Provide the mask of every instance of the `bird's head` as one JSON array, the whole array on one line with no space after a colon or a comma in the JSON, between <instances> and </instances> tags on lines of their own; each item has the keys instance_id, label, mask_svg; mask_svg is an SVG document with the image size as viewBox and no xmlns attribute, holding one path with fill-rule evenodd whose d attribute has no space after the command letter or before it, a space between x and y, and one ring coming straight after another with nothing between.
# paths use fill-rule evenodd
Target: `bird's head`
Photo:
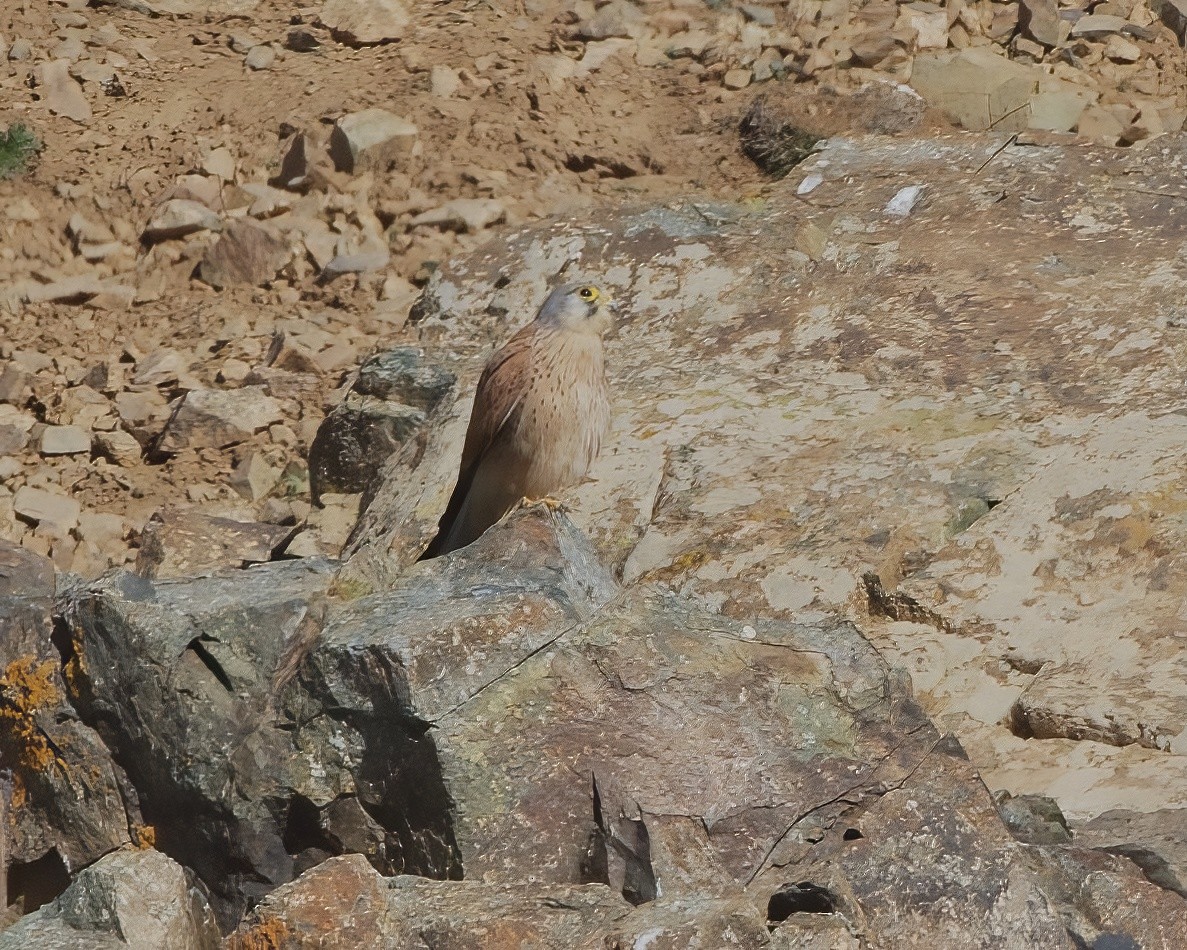
<instances>
[{"instance_id":1,"label":"bird's head","mask_svg":"<svg viewBox=\"0 0 1187 950\"><path fill-rule=\"evenodd\" d=\"M612 299L606 291L592 283L577 281L556 288L548 296L537 314L537 320L555 325L571 331L602 334L609 328L611 321Z\"/></svg>"}]
</instances>

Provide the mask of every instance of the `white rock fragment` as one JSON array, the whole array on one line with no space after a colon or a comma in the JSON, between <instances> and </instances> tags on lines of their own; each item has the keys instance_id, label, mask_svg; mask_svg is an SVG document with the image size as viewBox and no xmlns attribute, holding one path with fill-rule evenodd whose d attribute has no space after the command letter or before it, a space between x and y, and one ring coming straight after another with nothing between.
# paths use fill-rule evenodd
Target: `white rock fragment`
<instances>
[{"instance_id":1,"label":"white rock fragment","mask_svg":"<svg viewBox=\"0 0 1187 950\"><path fill-rule=\"evenodd\" d=\"M924 189L923 185L912 185L901 188L890 200L885 207L884 213L894 217L905 217L909 215L917 203Z\"/></svg>"},{"instance_id":2,"label":"white rock fragment","mask_svg":"<svg viewBox=\"0 0 1187 950\"><path fill-rule=\"evenodd\" d=\"M805 195L810 193L823 183L823 179L820 175L814 174L810 174L801 181L796 191L797 195Z\"/></svg>"},{"instance_id":3,"label":"white rock fragment","mask_svg":"<svg viewBox=\"0 0 1187 950\"><path fill-rule=\"evenodd\" d=\"M63 455L89 453L91 446L91 437L88 431L77 425L69 425L55 426L51 425L44 429L41 436L40 451L42 455Z\"/></svg>"},{"instance_id":4,"label":"white rock fragment","mask_svg":"<svg viewBox=\"0 0 1187 950\"><path fill-rule=\"evenodd\" d=\"M245 56L244 64L249 69L257 71L270 69L276 58L276 52L270 45L261 44L251 48Z\"/></svg>"}]
</instances>

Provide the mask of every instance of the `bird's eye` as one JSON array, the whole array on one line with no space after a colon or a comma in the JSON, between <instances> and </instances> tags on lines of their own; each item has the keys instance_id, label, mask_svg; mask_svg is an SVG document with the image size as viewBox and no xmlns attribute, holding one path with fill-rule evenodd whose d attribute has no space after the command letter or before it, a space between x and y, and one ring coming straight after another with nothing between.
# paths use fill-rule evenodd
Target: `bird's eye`
<instances>
[{"instance_id":1,"label":"bird's eye","mask_svg":"<svg viewBox=\"0 0 1187 950\"><path fill-rule=\"evenodd\" d=\"M588 287L582 287L578 292L580 297L584 300L589 301L595 300L598 296L597 292L594 288Z\"/></svg>"}]
</instances>

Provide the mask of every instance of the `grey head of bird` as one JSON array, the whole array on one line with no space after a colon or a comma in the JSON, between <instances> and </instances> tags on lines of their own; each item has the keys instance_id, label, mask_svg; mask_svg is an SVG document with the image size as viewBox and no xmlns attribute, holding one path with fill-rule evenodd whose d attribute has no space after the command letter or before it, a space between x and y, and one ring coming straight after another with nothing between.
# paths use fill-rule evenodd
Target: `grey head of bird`
<instances>
[{"instance_id":1,"label":"grey head of bird","mask_svg":"<svg viewBox=\"0 0 1187 950\"><path fill-rule=\"evenodd\" d=\"M541 306L536 317L537 322L573 332L601 335L610 328L613 304L611 296L603 289L592 283L581 281L575 281L559 286L552 291Z\"/></svg>"}]
</instances>

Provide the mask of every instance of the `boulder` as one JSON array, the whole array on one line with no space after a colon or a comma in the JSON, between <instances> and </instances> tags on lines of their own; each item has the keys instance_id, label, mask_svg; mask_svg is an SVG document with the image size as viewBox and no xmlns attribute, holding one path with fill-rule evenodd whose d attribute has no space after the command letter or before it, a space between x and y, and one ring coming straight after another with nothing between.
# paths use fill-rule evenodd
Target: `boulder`
<instances>
[{"instance_id":1,"label":"boulder","mask_svg":"<svg viewBox=\"0 0 1187 950\"><path fill-rule=\"evenodd\" d=\"M163 950L219 950L219 932L205 896L182 867L161 853L151 850L118 850L85 869L57 899L0 932L0 950Z\"/></svg>"},{"instance_id":2,"label":"boulder","mask_svg":"<svg viewBox=\"0 0 1187 950\"><path fill-rule=\"evenodd\" d=\"M285 846L306 832L300 796L334 798L348 791L336 771L327 775L329 748L309 749L310 759L293 746L294 722L276 700L317 631L331 565L315 559L271 564L212 578L154 581L118 571L68 593L60 607L73 646L65 670L71 702L84 721L95 725L136 789L146 822L154 828L156 846L195 871L210 890L212 903L224 927L234 926L250 903L293 875L293 858Z\"/></svg>"}]
</instances>

